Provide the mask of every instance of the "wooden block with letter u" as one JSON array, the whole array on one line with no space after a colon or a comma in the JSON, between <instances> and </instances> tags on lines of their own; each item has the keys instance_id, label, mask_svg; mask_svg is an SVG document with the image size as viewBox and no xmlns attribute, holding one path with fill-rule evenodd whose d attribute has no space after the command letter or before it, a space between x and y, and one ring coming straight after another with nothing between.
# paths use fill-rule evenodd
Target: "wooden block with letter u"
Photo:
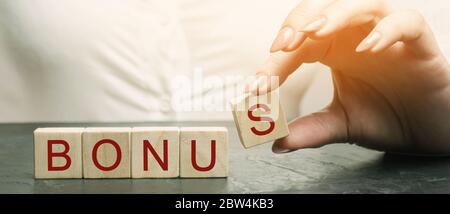
<instances>
[{"instance_id":1,"label":"wooden block with letter u","mask_svg":"<svg viewBox=\"0 0 450 214\"><path fill-rule=\"evenodd\" d=\"M82 178L82 134L84 128L39 128L34 131L35 178L39 179L48 178Z\"/></svg>"},{"instance_id":2,"label":"wooden block with letter u","mask_svg":"<svg viewBox=\"0 0 450 214\"><path fill-rule=\"evenodd\" d=\"M223 127L187 127L180 129L180 177L227 177L229 164L228 161L228 130Z\"/></svg>"},{"instance_id":3,"label":"wooden block with letter u","mask_svg":"<svg viewBox=\"0 0 450 214\"><path fill-rule=\"evenodd\" d=\"M278 89L272 92L261 96L256 96L247 94L237 99L232 102L233 114L234 119L241 142L245 148L247 148L271 141L288 136L289 134L288 128L285 116L280 104L278 96Z\"/></svg>"},{"instance_id":4,"label":"wooden block with letter u","mask_svg":"<svg viewBox=\"0 0 450 214\"><path fill-rule=\"evenodd\" d=\"M131 128L113 128L86 128L83 134L82 141L83 139L83 170L84 178L131 178L130 141L130 134Z\"/></svg>"},{"instance_id":5,"label":"wooden block with letter u","mask_svg":"<svg viewBox=\"0 0 450 214\"><path fill-rule=\"evenodd\" d=\"M179 127L137 127L132 129L132 171L132 178L160 178L179 177Z\"/></svg>"}]
</instances>

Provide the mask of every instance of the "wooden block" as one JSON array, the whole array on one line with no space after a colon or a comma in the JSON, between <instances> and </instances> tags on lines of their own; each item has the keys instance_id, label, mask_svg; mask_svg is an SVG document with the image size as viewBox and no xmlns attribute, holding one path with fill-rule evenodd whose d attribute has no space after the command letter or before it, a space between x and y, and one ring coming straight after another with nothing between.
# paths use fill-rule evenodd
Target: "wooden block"
<instances>
[{"instance_id":1,"label":"wooden block","mask_svg":"<svg viewBox=\"0 0 450 214\"><path fill-rule=\"evenodd\" d=\"M180 128L180 177L227 177L228 173L228 130L223 127L187 127L185 128Z\"/></svg>"},{"instance_id":2,"label":"wooden block","mask_svg":"<svg viewBox=\"0 0 450 214\"><path fill-rule=\"evenodd\" d=\"M179 127L136 127L132 129L131 139L132 163L132 178L162 178L179 177Z\"/></svg>"},{"instance_id":3,"label":"wooden block","mask_svg":"<svg viewBox=\"0 0 450 214\"><path fill-rule=\"evenodd\" d=\"M232 102L233 114L234 119L241 142L245 148L247 148L288 136L289 134L288 128L285 116L278 99L277 90L265 95L257 96L249 95L247 94L240 98L238 98Z\"/></svg>"},{"instance_id":4,"label":"wooden block","mask_svg":"<svg viewBox=\"0 0 450 214\"><path fill-rule=\"evenodd\" d=\"M35 178L39 179L48 178L82 178L82 157L81 153L82 143L82 133L85 128L39 128L34 131Z\"/></svg>"},{"instance_id":5,"label":"wooden block","mask_svg":"<svg viewBox=\"0 0 450 214\"><path fill-rule=\"evenodd\" d=\"M127 178L131 177L130 142L130 134L131 128L113 128L86 128L83 134L83 173L84 178Z\"/></svg>"}]
</instances>

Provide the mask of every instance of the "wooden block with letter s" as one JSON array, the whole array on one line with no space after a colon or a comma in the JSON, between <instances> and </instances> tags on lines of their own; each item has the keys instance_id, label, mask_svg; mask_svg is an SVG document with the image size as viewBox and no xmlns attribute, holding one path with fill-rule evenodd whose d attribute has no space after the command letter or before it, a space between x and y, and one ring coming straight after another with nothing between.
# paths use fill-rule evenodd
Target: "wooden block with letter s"
<instances>
[{"instance_id":1,"label":"wooden block with letter s","mask_svg":"<svg viewBox=\"0 0 450 214\"><path fill-rule=\"evenodd\" d=\"M236 125L241 142L245 148L247 148L288 136L289 134L287 122L279 101L278 90L276 90L269 93L258 96L246 94L241 97L239 97L232 101L232 108L234 120Z\"/></svg>"},{"instance_id":2,"label":"wooden block with letter s","mask_svg":"<svg viewBox=\"0 0 450 214\"><path fill-rule=\"evenodd\" d=\"M179 127L136 127L132 129L131 145L132 157L132 178L162 178L179 177Z\"/></svg>"},{"instance_id":3,"label":"wooden block with letter s","mask_svg":"<svg viewBox=\"0 0 450 214\"><path fill-rule=\"evenodd\" d=\"M82 133L85 128L39 128L34 131L34 148L35 170L35 178L39 179L68 178L82 178Z\"/></svg>"},{"instance_id":4,"label":"wooden block with letter s","mask_svg":"<svg viewBox=\"0 0 450 214\"><path fill-rule=\"evenodd\" d=\"M190 178L195 177L227 177L229 164L228 155L229 148L228 147L228 130L223 127L186 127L180 129L180 177Z\"/></svg>"},{"instance_id":5,"label":"wooden block with letter s","mask_svg":"<svg viewBox=\"0 0 450 214\"><path fill-rule=\"evenodd\" d=\"M131 167L130 134L131 128L116 128L112 127L110 128L86 128L83 134L82 141L83 139L83 173L84 178L131 178Z\"/></svg>"}]
</instances>

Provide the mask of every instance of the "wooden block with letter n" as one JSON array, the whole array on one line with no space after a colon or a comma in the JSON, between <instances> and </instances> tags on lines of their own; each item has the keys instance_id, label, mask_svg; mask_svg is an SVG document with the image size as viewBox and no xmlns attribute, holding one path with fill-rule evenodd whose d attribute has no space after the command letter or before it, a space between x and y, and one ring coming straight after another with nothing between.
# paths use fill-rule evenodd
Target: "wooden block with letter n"
<instances>
[{"instance_id":1,"label":"wooden block with letter n","mask_svg":"<svg viewBox=\"0 0 450 214\"><path fill-rule=\"evenodd\" d=\"M132 129L131 145L132 157L132 178L162 178L179 177L179 127L136 127Z\"/></svg>"},{"instance_id":2,"label":"wooden block with letter n","mask_svg":"<svg viewBox=\"0 0 450 214\"><path fill-rule=\"evenodd\" d=\"M289 134L286 118L280 104L278 96L278 90L264 95L256 96L247 94L237 99L232 102L233 114L234 119L241 142L245 148L247 148L271 141L288 136Z\"/></svg>"},{"instance_id":3,"label":"wooden block with letter n","mask_svg":"<svg viewBox=\"0 0 450 214\"><path fill-rule=\"evenodd\" d=\"M228 130L223 127L187 127L180 129L180 177L227 177L229 164L228 161Z\"/></svg>"},{"instance_id":4,"label":"wooden block with letter n","mask_svg":"<svg viewBox=\"0 0 450 214\"><path fill-rule=\"evenodd\" d=\"M85 128L39 128L34 131L34 147L35 169L35 178L39 179L48 178L82 178L82 158L81 154L82 148L82 133Z\"/></svg>"},{"instance_id":5,"label":"wooden block with letter n","mask_svg":"<svg viewBox=\"0 0 450 214\"><path fill-rule=\"evenodd\" d=\"M113 128L86 128L83 134L83 168L84 178L131 178L131 167L130 134L131 128Z\"/></svg>"}]
</instances>

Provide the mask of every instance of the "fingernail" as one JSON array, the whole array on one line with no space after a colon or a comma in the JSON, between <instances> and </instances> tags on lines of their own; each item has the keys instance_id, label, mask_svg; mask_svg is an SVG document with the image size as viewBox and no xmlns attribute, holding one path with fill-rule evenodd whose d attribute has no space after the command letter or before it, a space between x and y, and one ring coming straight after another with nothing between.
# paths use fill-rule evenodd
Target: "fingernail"
<instances>
[{"instance_id":1,"label":"fingernail","mask_svg":"<svg viewBox=\"0 0 450 214\"><path fill-rule=\"evenodd\" d=\"M380 33L375 31L376 32L372 32L367 38L362 41L360 45L356 48L356 52L363 52L371 48L381 39L381 35Z\"/></svg>"},{"instance_id":2,"label":"fingernail","mask_svg":"<svg viewBox=\"0 0 450 214\"><path fill-rule=\"evenodd\" d=\"M264 88L266 84L266 78L268 77L263 76L259 76L251 85L248 92L250 92L254 94L259 94L259 92L263 86Z\"/></svg>"},{"instance_id":3,"label":"fingernail","mask_svg":"<svg viewBox=\"0 0 450 214\"><path fill-rule=\"evenodd\" d=\"M305 26L301 31L304 32L314 32L319 30L325 25L326 21L327 21L325 17L320 17L322 18L317 19L314 21Z\"/></svg>"},{"instance_id":4,"label":"fingernail","mask_svg":"<svg viewBox=\"0 0 450 214\"><path fill-rule=\"evenodd\" d=\"M278 149L280 150L276 149L273 149L273 153L278 154L284 154L289 153L293 151L295 150L283 149Z\"/></svg>"},{"instance_id":5,"label":"fingernail","mask_svg":"<svg viewBox=\"0 0 450 214\"><path fill-rule=\"evenodd\" d=\"M294 151L294 150L282 148L279 147L276 142L275 143L272 148L273 153L278 154L283 154L288 153Z\"/></svg>"},{"instance_id":6,"label":"fingernail","mask_svg":"<svg viewBox=\"0 0 450 214\"><path fill-rule=\"evenodd\" d=\"M276 52L281 50L285 48L286 46L290 44L290 43L293 39L294 35L294 31L291 27L287 26L281 29L274 41L270 49L270 52Z\"/></svg>"},{"instance_id":7,"label":"fingernail","mask_svg":"<svg viewBox=\"0 0 450 214\"><path fill-rule=\"evenodd\" d=\"M266 81L264 82L259 85L258 90L256 94L258 95L262 95L267 93L268 92L268 88L269 88L267 83Z\"/></svg>"},{"instance_id":8,"label":"fingernail","mask_svg":"<svg viewBox=\"0 0 450 214\"><path fill-rule=\"evenodd\" d=\"M291 51L297 49L300 45L306 38L306 36L304 32L296 32L294 38L291 42L284 50L287 51Z\"/></svg>"}]
</instances>

